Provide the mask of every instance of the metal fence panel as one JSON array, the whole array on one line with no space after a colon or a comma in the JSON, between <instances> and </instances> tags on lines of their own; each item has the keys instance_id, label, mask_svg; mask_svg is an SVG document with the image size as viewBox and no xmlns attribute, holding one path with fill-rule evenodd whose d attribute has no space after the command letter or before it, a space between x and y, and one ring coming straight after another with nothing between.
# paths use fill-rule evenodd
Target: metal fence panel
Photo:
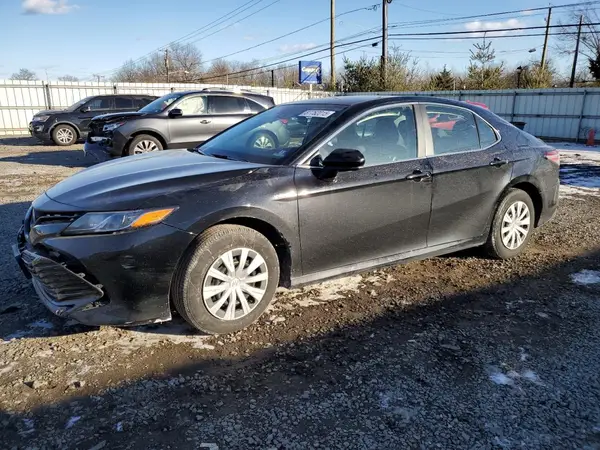
<instances>
[{"instance_id":1,"label":"metal fence panel","mask_svg":"<svg viewBox=\"0 0 600 450\"><path fill-rule=\"evenodd\" d=\"M310 93L306 90L263 87L199 84L126 83L94 82L58 82L28 81L0 80L0 136L28 135L28 124L35 113L48 109L63 109L86 97L96 95L125 94L135 94L161 96L171 92L194 90L200 90L206 88L219 89L245 89L272 96L276 104L291 102L303 99L320 97L332 95L331 93L317 91Z\"/></svg>"},{"instance_id":2,"label":"metal fence panel","mask_svg":"<svg viewBox=\"0 0 600 450\"><path fill-rule=\"evenodd\" d=\"M474 91L401 92L381 92L361 93L357 95L393 95L416 96L433 96L463 101L468 100L484 103L494 112L509 121L518 121L526 123L525 130L541 138L550 139L580 140L586 137L590 129L600 130L600 88L560 88L558 89L537 89Z\"/></svg>"}]
</instances>

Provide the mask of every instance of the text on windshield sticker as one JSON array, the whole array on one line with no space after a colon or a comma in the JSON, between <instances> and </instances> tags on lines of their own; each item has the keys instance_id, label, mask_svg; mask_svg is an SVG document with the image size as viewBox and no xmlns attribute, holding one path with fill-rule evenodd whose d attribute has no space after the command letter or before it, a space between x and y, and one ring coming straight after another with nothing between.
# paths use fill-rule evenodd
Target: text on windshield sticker
<instances>
[{"instance_id":1,"label":"text on windshield sticker","mask_svg":"<svg viewBox=\"0 0 600 450\"><path fill-rule=\"evenodd\" d=\"M326 118L332 115L336 111L320 110L308 110L298 115L301 117L313 117Z\"/></svg>"}]
</instances>

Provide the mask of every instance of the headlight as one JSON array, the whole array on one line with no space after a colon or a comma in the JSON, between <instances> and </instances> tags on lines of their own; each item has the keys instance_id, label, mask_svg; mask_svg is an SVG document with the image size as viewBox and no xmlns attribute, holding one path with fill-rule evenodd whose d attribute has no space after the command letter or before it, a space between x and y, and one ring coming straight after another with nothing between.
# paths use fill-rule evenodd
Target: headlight
<instances>
[{"instance_id":1,"label":"headlight","mask_svg":"<svg viewBox=\"0 0 600 450\"><path fill-rule=\"evenodd\" d=\"M126 122L118 122L116 123L115 123L104 125L103 130L104 132L111 131L112 131L121 126Z\"/></svg>"},{"instance_id":2,"label":"headlight","mask_svg":"<svg viewBox=\"0 0 600 450\"><path fill-rule=\"evenodd\" d=\"M39 116L34 116L32 120L32 121L39 122L45 122L51 116L47 115L43 115Z\"/></svg>"},{"instance_id":3,"label":"headlight","mask_svg":"<svg viewBox=\"0 0 600 450\"><path fill-rule=\"evenodd\" d=\"M161 222L177 208L166 208L168 209L150 210L144 210L117 212L93 213L88 213L76 220L63 231L63 234L71 235L76 234L107 233L140 228L150 226Z\"/></svg>"}]
</instances>

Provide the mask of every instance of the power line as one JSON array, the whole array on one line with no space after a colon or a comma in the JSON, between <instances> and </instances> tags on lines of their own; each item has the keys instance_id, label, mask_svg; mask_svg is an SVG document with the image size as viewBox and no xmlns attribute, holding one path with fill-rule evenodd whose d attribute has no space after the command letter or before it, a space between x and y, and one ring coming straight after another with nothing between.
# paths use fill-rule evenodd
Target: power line
<instances>
[{"instance_id":1,"label":"power line","mask_svg":"<svg viewBox=\"0 0 600 450\"><path fill-rule=\"evenodd\" d=\"M229 54L214 58L204 62L204 65L214 61L222 59L245 52L276 41L292 35L310 28L322 23L329 21L331 19L327 18L312 23L308 25L285 34L249 47ZM363 10L370 10L376 5L372 5L368 7L359 8L342 13L335 16L336 19L343 16L356 12Z\"/></svg>"},{"instance_id":2,"label":"power line","mask_svg":"<svg viewBox=\"0 0 600 450\"><path fill-rule=\"evenodd\" d=\"M183 36L155 49L132 62L133 65L141 61L155 53L161 51L170 46L209 30L219 25L228 20L233 18L264 1L265 0L251 0L209 23ZM106 71L102 73L111 73L120 69L119 68ZM240 19L239 21L245 19Z\"/></svg>"},{"instance_id":3,"label":"power line","mask_svg":"<svg viewBox=\"0 0 600 450\"><path fill-rule=\"evenodd\" d=\"M242 21L259 13L268 8L281 1L282 0L274 0L274 1L260 9L255 11L248 15L243 17L244 18L239 19L235 22L217 30L214 32L210 34L203 36L200 38L193 41L188 42L188 44L192 44L199 41L218 33Z\"/></svg>"}]
</instances>

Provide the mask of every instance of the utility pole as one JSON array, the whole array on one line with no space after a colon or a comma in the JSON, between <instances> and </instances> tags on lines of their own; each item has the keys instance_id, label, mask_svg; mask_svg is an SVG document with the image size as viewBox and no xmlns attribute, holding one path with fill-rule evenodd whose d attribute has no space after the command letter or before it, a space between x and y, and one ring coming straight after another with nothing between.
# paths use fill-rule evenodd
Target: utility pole
<instances>
[{"instance_id":1,"label":"utility pole","mask_svg":"<svg viewBox=\"0 0 600 450\"><path fill-rule=\"evenodd\" d=\"M546 21L546 26L545 35L542 54L541 59L541 67L542 71L544 70L546 61L547 51L547 47L549 34L551 19L552 7L548 7L548 13Z\"/></svg>"},{"instance_id":2,"label":"utility pole","mask_svg":"<svg viewBox=\"0 0 600 450\"><path fill-rule=\"evenodd\" d=\"M387 48L388 44L388 6L393 0L382 0L382 45L381 68L382 88L385 89L386 85L386 68L388 56Z\"/></svg>"},{"instance_id":3,"label":"utility pole","mask_svg":"<svg viewBox=\"0 0 600 450\"><path fill-rule=\"evenodd\" d=\"M578 29L576 44L574 56L572 69L570 83L570 88L574 87L576 71L577 61L578 57L580 40L581 34L581 30L584 18L583 14L582 16L581 14Z\"/></svg>"},{"instance_id":4,"label":"utility pole","mask_svg":"<svg viewBox=\"0 0 600 450\"><path fill-rule=\"evenodd\" d=\"M271 70L271 87L275 87L275 81L274 70Z\"/></svg>"},{"instance_id":5,"label":"utility pole","mask_svg":"<svg viewBox=\"0 0 600 450\"><path fill-rule=\"evenodd\" d=\"M168 85L170 83L169 64L168 52L169 52L168 48L166 49L165 50L165 54L164 61L166 73L166 81Z\"/></svg>"},{"instance_id":6,"label":"utility pole","mask_svg":"<svg viewBox=\"0 0 600 450\"><path fill-rule=\"evenodd\" d=\"M330 7L331 5L330 16L330 55L331 77L331 89L336 90L335 62L335 51L334 47L335 39L335 0L331 0Z\"/></svg>"}]
</instances>

